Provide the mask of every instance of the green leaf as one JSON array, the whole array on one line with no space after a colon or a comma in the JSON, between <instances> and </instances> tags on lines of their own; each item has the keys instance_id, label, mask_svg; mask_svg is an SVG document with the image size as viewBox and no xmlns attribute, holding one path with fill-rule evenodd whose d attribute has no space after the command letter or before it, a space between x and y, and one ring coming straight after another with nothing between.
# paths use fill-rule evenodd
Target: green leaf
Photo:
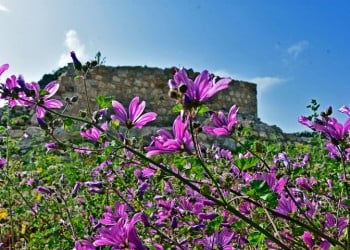
<instances>
[{"instance_id":1,"label":"green leaf","mask_svg":"<svg viewBox=\"0 0 350 250\"><path fill-rule=\"evenodd\" d=\"M191 164L191 166L190 170L191 174L194 174L196 178L200 178L204 177L204 170L199 159L195 158L190 158L189 161Z\"/></svg>"},{"instance_id":2,"label":"green leaf","mask_svg":"<svg viewBox=\"0 0 350 250\"><path fill-rule=\"evenodd\" d=\"M210 195L211 194L210 187L208 184L202 184L200 188L201 192L202 193L206 195Z\"/></svg>"},{"instance_id":3,"label":"green leaf","mask_svg":"<svg viewBox=\"0 0 350 250\"><path fill-rule=\"evenodd\" d=\"M342 202L347 206L350 207L350 199L347 199Z\"/></svg>"},{"instance_id":4,"label":"green leaf","mask_svg":"<svg viewBox=\"0 0 350 250\"><path fill-rule=\"evenodd\" d=\"M98 104L100 108L110 108L112 107L112 103L111 103L113 99L113 97L111 96L98 96L97 98L96 96L96 101Z\"/></svg>"},{"instance_id":5,"label":"green leaf","mask_svg":"<svg viewBox=\"0 0 350 250\"><path fill-rule=\"evenodd\" d=\"M73 119L67 118L69 119L65 119L63 120L64 126L65 128L70 129L71 129L73 125L75 122Z\"/></svg>"},{"instance_id":6,"label":"green leaf","mask_svg":"<svg viewBox=\"0 0 350 250\"><path fill-rule=\"evenodd\" d=\"M248 158L244 158L236 159L234 162L235 165L242 171L244 171L252 168L256 166L256 165L259 161L259 159L255 157L250 157Z\"/></svg>"},{"instance_id":7,"label":"green leaf","mask_svg":"<svg viewBox=\"0 0 350 250\"><path fill-rule=\"evenodd\" d=\"M207 230L209 230L209 234L214 233L212 232L218 231L223 220L223 217L222 216L218 216L216 217L207 224Z\"/></svg>"},{"instance_id":8,"label":"green leaf","mask_svg":"<svg viewBox=\"0 0 350 250\"><path fill-rule=\"evenodd\" d=\"M180 172L184 170L187 163L186 159L185 159L182 157L175 157L175 159L173 161L174 166L180 171Z\"/></svg>"},{"instance_id":9,"label":"green leaf","mask_svg":"<svg viewBox=\"0 0 350 250\"><path fill-rule=\"evenodd\" d=\"M265 235L259 232L256 231L251 233L248 236L248 240L250 245L256 245L264 243L265 239Z\"/></svg>"},{"instance_id":10,"label":"green leaf","mask_svg":"<svg viewBox=\"0 0 350 250\"><path fill-rule=\"evenodd\" d=\"M266 201L268 207L271 208L275 208L277 205L277 198L278 200L277 194L272 191L268 185L264 180L252 180L250 184L250 189L246 191L247 195L256 199L261 199L265 201Z\"/></svg>"},{"instance_id":11,"label":"green leaf","mask_svg":"<svg viewBox=\"0 0 350 250\"><path fill-rule=\"evenodd\" d=\"M197 108L197 113L200 115L205 113L209 111L210 109L204 104L200 104Z\"/></svg>"},{"instance_id":12,"label":"green leaf","mask_svg":"<svg viewBox=\"0 0 350 250\"><path fill-rule=\"evenodd\" d=\"M182 104L176 104L174 107L173 105L172 112L177 113L179 113L182 109L182 107L183 109Z\"/></svg>"},{"instance_id":13,"label":"green leaf","mask_svg":"<svg viewBox=\"0 0 350 250\"><path fill-rule=\"evenodd\" d=\"M40 96L44 96L48 94L50 93L48 91L44 89L40 89L39 94Z\"/></svg>"}]
</instances>

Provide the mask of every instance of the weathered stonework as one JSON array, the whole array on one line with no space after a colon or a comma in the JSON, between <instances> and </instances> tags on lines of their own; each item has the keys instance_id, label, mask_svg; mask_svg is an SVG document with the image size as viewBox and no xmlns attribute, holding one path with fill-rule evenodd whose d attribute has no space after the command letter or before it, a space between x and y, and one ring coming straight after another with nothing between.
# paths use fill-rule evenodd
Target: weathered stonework
<instances>
[{"instance_id":1,"label":"weathered stonework","mask_svg":"<svg viewBox=\"0 0 350 250\"><path fill-rule=\"evenodd\" d=\"M175 102L168 95L168 81L172 76L172 70L146 67L131 67L123 66L117 67L101 66L92 70L89 74L86 81L87 85L89 99L93 110L97 109L95 97L102 95L105 96L110 96L122 103L127 107L130 101L133 97L137 96L146 101L146 111L155 111L158 115L157 120L152 123L152 125L159 126L167 126L171 125L176 115L172 112L172 108ZM228 89L221 91L210 100L207 104L210 109L227 111L234 104L240 107L239 113L244 116L248 116L252 118L257 118L257 95L256 84L240 81L233 80ZM81 109L87 108L83 79L75 77L75 73L72 65L69 65L69 70L59 78L60 87L57 96L63 100L67 97L78 96L78 101L72 108L70 112L75 113ZM188 75L195 75L194 71Z\"/></svg>"},{"instance_id":2,"label":"weathered stonework","mask_svg":"<svg viewBox=\"0 0 350 250\"><path fill-rule=\"evenodd\" d=\"M157 119L146 126L141 130L132 130L130 135L135 136L147 144L152 136L161 127L170 130L176 114L172 112L172 108L175 103L168 95L168 80L172 77L173 73L171 69L164 69L145 67L128 67L124 66L120 67L101 66L92 70L87 77L87 89L92 111L98 109L94 98L100 95L106 96L110 96L122 103L127 107L130 101L133 97L137 96L146 101L146 111L155 111L158 115ZM263 140L268 139L274 139L287 144L297 142L305 143L309 139L300 136L299 134L285 134L281 129L276 126L271 126L263 122L258 118L257 109L257 93L256 84L247 82L233 80L228 88L216 94L207 104L210 109L226 111L235 103L239 108L237 127L246 127L251 128L251 135L257 136ZM61 75L59 79L60 87L55 97L64 101L67 97L78 96L78 101L68 109L68 112L74 116L78 114L79 110L87 108L84 85L82 78L76 78L74 67L70 64L67 71ZM24 148L30 148L30 138L37 137L38 131L32 125L37 126L36 118L32 110L29 114L29 122L23 120L22 114L26 114L30 111L24 108L17 108L19 113L13 113L14 117L17 117L17 125L12 127L10 131L11 136L18 138L23 136L24 130L27 136L23 141ZM226 148L232 149L236 146L233 139L221 137L217 138L201 133L200 138L204 145L208 147L213 144L221 145ZM64 140L71 138L69 134L61 133ZM195 72L189 71L189 76L196 76ZM0 117L2 117L3 110L0 108ZM45 131L41 131L43 136ZM209 117L206 117L208 123Z\"/></svg>"}]
</instances>

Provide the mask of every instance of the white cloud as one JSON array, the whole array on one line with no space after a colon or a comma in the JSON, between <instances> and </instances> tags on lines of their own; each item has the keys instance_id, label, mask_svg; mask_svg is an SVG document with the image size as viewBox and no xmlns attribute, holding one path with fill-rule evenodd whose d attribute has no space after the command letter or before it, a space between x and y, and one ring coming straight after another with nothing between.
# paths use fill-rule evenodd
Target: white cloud
<instances>
[{"instance_id":1,"label":"white cloud","mask_svg":"<svg viewBox=\"0 0 350 250\"><path fill-rule=\"evenodd\" d=\"M67 65L67 63L72 62L70 55L71 50L72 51L76 51L75 52L79 60L83 63L88 59L88 57L85 51L85 46L80 40L76 31L74 30L70 30L66 32L64 44L66 48L66 51L62 53L59 60L58 65L60 67Z\"/></svg>"},{"instance_id":2,"label":"white cloud","mask_svg":"<svg viewBox=\"0 0 350 250\"><path fill-rule=\"evenodd\" d=\"M309 43L308 41L304 40L302 41L300 41L290 46L287 50L288 54L294 57L295 58L297 58L301 52L302 52L308 47Z\"/></svg>"},{"instance_id":3,"label":"white cloud","mask_svg":"<svg viewBox=\"0 0 350 250\"><path fill-rule=\"evenodd\" d=\"M217 71L213 71L212 73L217 76L222 77L233 77L233 75L228 72L224 70L215 70Z\"/></svg>"},{"instance_id":4,"label":"white cloud","mask_svg":"<svg viewBox=\"0 0 350 250\"><path fill-rule=\"evenodd\" d=\"M237 74L227 72L226 70L217 70L212 72L214 74L221 77L230 77L236 80L240 80L255 83L257 84L258 94L260 94L268 89L272 88L274 86L284 82L288 80L285 79L280 77L274 76L264 76L248 77Z\"/></svg>"},{"instance_id":5,"label":"white cloud","mask_svg":"<svg viewBox=\"0 0 350 250\"><path fill-rule=\"evenodd\" d=\"M9 12L9 9L5 6L2 4L0 4L0 11Z\"/></svg>"},{"instance_id":6,"label":"white cloud","mask_svg":"<svg viewBox=\"0 0 350 250\"><path fill-rule=\"evenodd\" d=\"M262 93L262 92L267 90L274 86L284 82L286 81L286 79L278 77L272 76L262 76L258 77L255 77L247 80L250 82L256 83L258 88L258 93Z\"/></svg>"}]
</instances>

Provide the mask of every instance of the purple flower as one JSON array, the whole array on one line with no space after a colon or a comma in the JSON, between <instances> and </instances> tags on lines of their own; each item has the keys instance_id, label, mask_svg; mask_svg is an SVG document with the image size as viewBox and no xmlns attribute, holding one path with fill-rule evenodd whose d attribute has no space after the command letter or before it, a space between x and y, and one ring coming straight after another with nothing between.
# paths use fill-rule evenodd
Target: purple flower
<instances>
[{"instance_id":1,"label":"purple flower","mask_svg":"<svg viewBox=\"0 0 350 250\"><path fill-rule=\"evenodd\" d=\"M109 206L105 207L106 211L102 216L102 219L99 220L99 223L106 226L111 226L116 225L118 221L123 220L127 220L128 218L128 213L127 215L126 210L127 206L124 204L117 202L116 201L114 212L113 211Z\"/></svg>"},{"instance_id":2,"label":"purple flower","mask_svg":"<svg viewBox=\"0 0 350 250\"><path fill-rule=\"evenodd\" d=\"M82 148L78 148L74 150L76 153L80 154L84 154L88 155L92 153L92 151L87 147L80 147Z\"/></svg>"},{"instance_id":3,"label":"purple flower","mask_svg":"<svg viewBox=\"0 0 350 250\"><path fill-rule=\"evenodd\" d=\"M52 191L48 188L43 186L37 186L37 191L43 194L51 194Z\"/></svg>"},{"instance_id":4,"label":"purple flower","mask_svg":"<svg viewBox=\"0 0 350 250\"><path fill-rule=\"evenodd\" d=\"M300 177L296 178L296 185L302 187L308 191L311 191L311 188L309 184L307 179L304 177Z\"/></svg>"},{"instance_id":5,"label":"purple flower","mask_svg":"<svg viewBox=\"0 0 350 250\"><path fill-rule=\"evenodd\" d=\"M218 112L214 112L211 116L211 120L214 124L216 126L205 126L203 127L203 131L208 134L215 136L226 136L231 134L233 130L233 126L237 123L237 115L238 109L234 104L230 109L227 117L225 117L224 113L220 111Z\"/></svg>"},{"instance_id":6,"label":"purple flower","mask_svg":"<svg viewBox=\"0 0 350 250\"><path fill-rule=\"evenodd\" d=\"M7 162L5 158L1 158L0 161L0 169L4 168L4 166L5 166Z\"/></svg>"},{"instance_id":7,"label":"purple flower","mask_svg":"<svg viewBox=\"0 0 350 250\"><path fill-rule=\"evenodd\" d=\"M350 108L344 105L345 106L343 106L338 110L339 112L347 114L349 117L350 115Z\"/></svg>"},{"instance_id":8,"label":"purple flower","mask_svg":"<svg viewBox=\"0 0 350 250\"><path fill-rule=\"evenodd\" d=\"M347 137L348 134L350 130L350 118L346 120L344 124L340 123L336 118L332 117L323 117L322 120L321 120L317 118L312 122L307 119L307 118L303 116L299 118L299 122L314 130L321 132L324 135L329 139L337 141L339 141ZM345 109L340 109L344 112L346 112Z\"/></svg>"},{"instance_id":9,"label":"purple flower","mask_svg":"<svg viewBox=\"0 0 350 250\"><path fill-rule=\"evenodd\" d=\"M82 183L79 181L77 181L74 186L72 191L72 195L73 197L76 196L81 187Z\"/></svg>"},{"instance_id":10,"label":"purple flower","mask_svg":"<svg viewBox=\"0 0 350 250\"><path fill-rule=\"evenodd\" d=\"M27 102L28 98L26 93L25 90L27 91L28 90L24 82L22 77L20 75L17 79L17 77L13 75L11 77L7 78L5 83L0 85L0 89L2 90L1 97L1 99L3 99L7 100L10 107L21 106L30 106L31 104ZM21 87L20 85L21 82Z\"/></svg>"},{"instance_id":11,"label":"purple flower","mask_svg":"<svg viewBox=\"0 0 350 250\"><path fill-rule=\"evenodd\" d=\"M33 179L35 178L30 178L26 181L26 185L28 186L32 186L33 185L35 180Z\"/></svg>"},{"instance_id":12,"label":"purple flower","mask_svg":"<svg viewBox=\"0 0 350 250\"><path fill-rule=\"evenodd\" d=\"M143 114L142 114L145 108L145 100L140 103L139 102L139 97L134 97L130 103L129 106L129 111L128 115L124 107L120 102L114 100L113 99L112 104L114 111L115 114L111 116L112 120L117 120L125 124L128 129L132 128L133 127L137 128L141 128L146 124L156 119L157 114L154 112L150 112Z\"/></svg>"},{"instance_id":13,"label":"purple flower","mask_svg":"<svg viewBox=\"0 0 350 250\"><path fill-rule=\"evenodd\" d=\"M141 241L137 234L135 226L136 222L142 221L142 213L137 213L139 214L135 214L131 220L126 219L124 220L120 220L112 226L99 228L98 231L98 235L94 239L93 246L112 246L112 249L122 249L127 248L135 250L142 250L147 248Z\"/></svg>"},{"instance_id":14,"label":"purple flower","mask_svg":"<svg viewBox=\"0 0 350 250\"><path fill-rule=\"evenodd\" d=\"M182 151L192 152L193 144L192 140L191 135L187 129L188 121L183 122L181 116L178 116L175 120L173 124L173 132L174 136L169 132L163 129L157 130L158 136L152 138L151 144L144 149L148 152L146 155L148 157L159 154L167 154Z\"/></svg>"},{"instance_id":15,"label":"purple flower","mask_svg":"<svg viewBox=\"0 0 350 250\"><path fill-rule=\"evenodd\" d=\"M347 218L345 217L340 217L338 220L337 225L337 229L338 231L337 233L340 237L343 234L344 230L347 226L349 222Z\"/></svg>"},{"instance_id":16,"label":"purple flower","mask_svg":"<svg viewBox=\"0 0 350 250\"><path fill-rule=\"evenodd\" d=\"M84 183L87 187L92 188L101 188L103 187L103 183L100 181L87 181Z\"/></svg>"},{"instance_id":17,"label":"purple flower","mask_svg":"<svg viewBox=\"0 0 350 250\"><path fill-rule=\"evenodd\" d=\"M8 70L9 66L9 64L4 64L0 66L0 77L4 71Z\"/></svg>"},{"instance_id":18,"label":"purple flower","mask_svg":"<svg viewBox=\"0 0 350 250\"><path fill-rule=\"evenodd\" d=\"M326 227L332 227L336 225L336 219L334 215L330 213L326 213L326 217L325 224Z\"/></svg>"},{"instance_id":19,"label":"purple flower","mask_svg":"<svg viewBox=\"0 0 350 250\"><path fill-rule=\"evenodd\" d=\"M64 105L63 104L62 102L56 99L48 99L50 98L57 92L59 88L59 84L54 81L51 82L45 86L44 90L44 94L41 93L40 87L38 83L34 82L33 82L27 85L28 89L30 89L34 91L34 98L33 102L37 103L36 108L36 113L38 118L42 118L44 117L46 112L45 108L49 109L54 108L60 108Z\"/></svg>"},{"instance_id":20,"label":"purple flower","mask_svg":"<svg viewBox=\"0 0 350 250\"><path fill-rule=\"evenodd\" d=\"M232 240L235 234L234 232L230 232L227 228L225 228L220 232L216 232L210 236L204 236L201 240L200 238L197 242L203 245L203 249L208 250L213 249L217 249L230 250L234 249L231 243Z\"/></svg>"},{"instance_id":21,"label":"purple flower","mask_svg":"<svg viewBox=\"0 0 350 250\"><path fill-rule=\"evenodd\" d=\"M75 241L75 246L74 250L94 250L96 249L93 244L86 240L79 240Z\"/></svg>"},{"instance_id":22,"label":"purple flower","mask_svg":"<svg viewBox=\"0 0 350 250\"><path fill-rule=\"evenodd\" d=\"M98 141L102 133L103 132L99 129L93 126L93 127L86 129L82 129L82 132L81 130L80 135L84 138L86 138L94 141ZM103 131L107 130L107 121L100 126Z\"/></svg>"},{"instance_id":23,"label":"purple flower","mask_svg":"<svg viewBox=\"0 0 350 250\"><path fill-rule=\"evenodd\" d=\"M288 215L292 213L297 211L297 207L293 200L291 198L287 198L283 196L278 200L278 204L275 210L275 211L285 215Z\"/></svg>"},{"instance_id":24,"label":"purple flower","mask_svg":"<svg viewBox=\"0 0 350 250\"><path fill-rule=\"evenodd\" d=\"M47 153L51 150L55 150L59 149L59 147L57 143L58 142L54 142L50 143L46 143L45 146L47 150L46 153Z\"/></svg>"},{"instance_id":25,"label":"purple flower","mask_svg":"<svg viewBox=\"0 0 350 250\"><path fill-rule=\"evenodd\" d=\"M308 247L310 249L312 249L315 243L314 242L310 233L311 232L305 231L304 231L303 235L301 237L304 242Z\"/></svg>"},{"instance_id":26,"label":"purple flower","mask_svg":"<svg viewBox=\"0 0 350 250\"><path fill-rule=\"evenodd\" d=\"M280 162L284 162L283 163L285 167L289 167L290 163L288 159L287 154L285 152L279 153L278 153L277 157L275 154L274 159L274 163Z\"/></svg>"},{"instance_id":27,"label":"purple flower","mask_svg":"<svg viewBox=\"0 0 350 250\"><path fill-rule=\"evenodd\" d=\"M217 82L212 78L207 70L202 71L195 79L194 81L189 78L184 68L176 69L176 73L174 74L173 79L170 79L168 83L170 89L179 88L181 93L181 87L184 86L183 91L185 95L184 97L190 102L195 105L203 102L213 96L219 91L227 88L229 84L232 80L229 78L225 78L218 81Z\"/></svg>"},{"instance_id":28,"label":"purple flower","mask_svg":"<svg viewBox=\"0 0 350 250\"><path fill-rule=\"evenodd\" d=\"M312 129L313 124L312 121L310 121L307 117L303 116L300 116L298 119L299 123L300 123Z\"/></svg>"}]
</instances>

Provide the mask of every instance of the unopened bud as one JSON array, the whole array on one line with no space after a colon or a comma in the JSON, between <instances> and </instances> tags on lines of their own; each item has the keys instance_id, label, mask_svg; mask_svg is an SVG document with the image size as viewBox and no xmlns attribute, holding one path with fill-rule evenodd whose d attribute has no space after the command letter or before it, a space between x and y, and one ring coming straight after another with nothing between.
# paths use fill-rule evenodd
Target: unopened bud
<instances>
[{"instance_id":1,"label":"unopened bud","mask_svg":"<svg viewBox=\"0 0 350 250\"><path fill-rule=\"evenodd\" d=\"M85 118L87 116L87 112L85 110L81 110L79 111L80 113L80 117Z\"/></svg>"},{"instance_id":2,"label":"unopened bud","mask_svg":"<svg viewBox=\"0 0 350 250\"><path fill-rule=\"evenodd\" d=\"M325 113L328 117L329 116L332 114L332 107L330 106L326 109Z\"/></svg>"},{"instance_id":3,"label":"unopened bud","mask_svg":"<svg viewBox=\"0 0 350 250\"><path fill-rule=\"evenodd\" d=\"M79 191L82 184L81 182L77 181L74 186L72 193L73 197L77 195L78 191Z\"/></svg>"},{"instance_id":4,"label":"unopened bud","mask_svg":"<svg viewBox=\"0 0 350 250\"><path fill-rule=\"evenodd\" d=\"M177 91L173 89L170 89L168 93L169 97L173 99L178 99L179 95Z\"/></svg>"},{"instance_id":5,"label":"unopened bud","mask_svg":"<svg viewBox=\"0 0 350 250\"><path fill-rule=\"evenodd\" d=\"M80 61L78 60L74 51L71 52L71 57L73 61L75 69L79 71L82 69L82 65Z\"/></svg>"},{"instance_id":6,"label":"unopened bud","mask_svg":"<svg viewBox=\"0 0 350 250\"><path fill-rule=\"evenodd\" d=\"M187 86L184 84L180 85L178 88L180 93L185 93L187 90Z\"/></svg>"},{"instance_id":7,"label":"unopened bud","mask_svg":"<svg viewBox=\"0 0 350 250\"><path fill-rule=\"evenodd\" d=\"M73 96L73 97L69 100L73 103L78 101L78 96Z\"/></svg>"},{"instance_id":8,"label":"unopened bud","mask_svg":"<svg viewBox=\"0 0 350 250\"><path fill-rule=\"evenodd\" d=\"M37 191L43 194L50 194L51 192L52 191L48 188L43 186L38 186L37 189Z\"/></svg>"}]
</instances>

